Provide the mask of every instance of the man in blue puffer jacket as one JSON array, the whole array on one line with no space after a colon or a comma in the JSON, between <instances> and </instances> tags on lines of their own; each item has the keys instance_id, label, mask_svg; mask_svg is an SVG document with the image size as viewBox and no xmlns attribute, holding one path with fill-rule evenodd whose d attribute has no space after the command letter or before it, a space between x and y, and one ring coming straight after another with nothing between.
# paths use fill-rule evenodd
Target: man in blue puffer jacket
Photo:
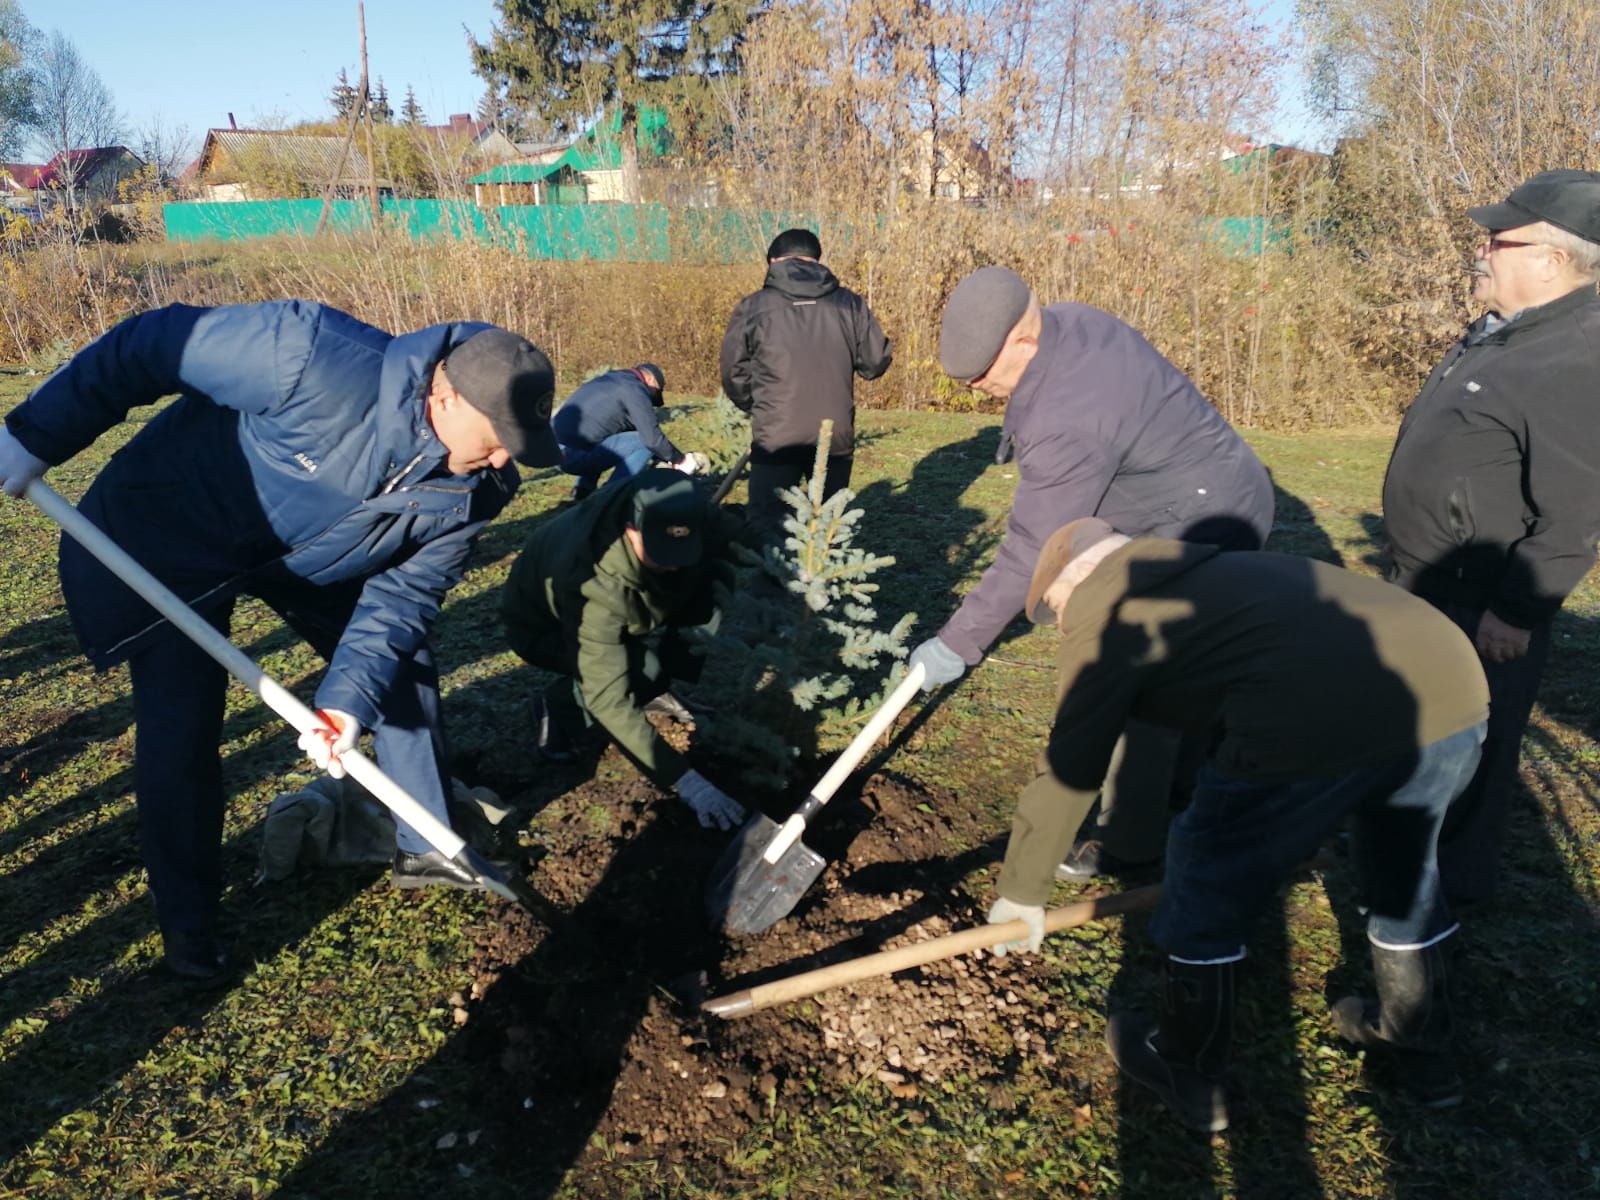
<instances>
[{"instance_id":1,"label":"man in blue puffer jacket","mask_svg":"<svg viewBox=\"0 0 1600 1200\"><path fill-rule=\"evenodd\" d=\"M548 424L554 376L546 356L521 337L479 322L446 323L397 337L315 302L285 301L215 308L172 306L129 318L82 351L7 416L0 438L0 489L16 497L49 466L65 462L126 417L130 408L180 394L110 459L79 505L85 515L224 633L238 595L256 595L330 662L314 701L337 733L300 739L317 764L342 775L337 756L371 728L379 764L434 815L446 822L447 768L430 629L485 523L504 507L519 482L511 461L554 466L560 454ZM226 958L217 936L223 806L219 752L227 674L72 541L62 538L59 572L73 628L96 669L129 663L137 723L135 776L142 848L171 970L200 983L224 978ZM393 871L398 886L478 885L403 824Z\"/></svg>"}]
</instances>

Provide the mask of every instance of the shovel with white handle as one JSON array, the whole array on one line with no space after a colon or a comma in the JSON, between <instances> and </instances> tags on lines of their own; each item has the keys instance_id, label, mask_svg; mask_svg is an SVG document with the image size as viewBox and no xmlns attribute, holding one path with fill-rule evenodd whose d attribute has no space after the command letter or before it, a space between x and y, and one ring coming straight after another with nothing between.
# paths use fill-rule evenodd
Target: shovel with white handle
<instances>
[{"instance_id":1,"label":"shovel with white handle","mask_svg":"<svg viewBox=\"0 0 1600 1200\"><path fill-rule=\"evenodd\" d=\"M24 495L61 526L64 531L299 732L329 731L327 723L270 676L42 480L36 479L29 483ZM339 756L348 773L440 853L477 878L488 890L517 903L546 923L561 915L554 905L532 889L525 879L500 871L384 773L373 761L353 749Z\"/></svg>"},{"instance_id":2,"label":"shovel with white handle","mask_svg":"<svg viewBox=\"0 0 1600 1200\"><path fill-rule=\"evenodd\" d=\"M825 867L824 859L800 840L806 828L921 687L925 670L920 663L913 667L796 810L782 825L760 813L749 819L714 866L705 898L710 919L732 934L759 933L788 914Z\"/></svg>"}]
</instances>

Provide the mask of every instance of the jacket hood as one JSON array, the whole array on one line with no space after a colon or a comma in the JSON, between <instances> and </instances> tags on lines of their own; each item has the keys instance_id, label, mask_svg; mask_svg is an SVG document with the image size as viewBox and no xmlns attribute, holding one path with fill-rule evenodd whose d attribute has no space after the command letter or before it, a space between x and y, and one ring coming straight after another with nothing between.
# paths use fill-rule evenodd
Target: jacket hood
<instances>
[{"instance_id":1,"label":"jacket hood","mask_svg":"<svg viewBox=\"0 0 1600 1200\"><path fill-rule=\"evenodd\" d=\"M769 264L763 286L773 288L789 296L801 299L815 299L839 289L839 282L828 267L821 263L799 259L785 259Z\"/></svg>"},{"instance_id":2,"label":"jacket hood","mask_svg":"<svg viewBox=\"0 0 1600 1200\"><path fill-rule=\"evenodd\" d=\"M1099 628L1108 623L1117 606L1126 599L1149 591L1168 582L1220 554L1218 547L1168 539L1147 537L1134 539L1108 556L1073 593L1067 605L1063 623L1067 629Z\"/></svg>"}]
</instances>

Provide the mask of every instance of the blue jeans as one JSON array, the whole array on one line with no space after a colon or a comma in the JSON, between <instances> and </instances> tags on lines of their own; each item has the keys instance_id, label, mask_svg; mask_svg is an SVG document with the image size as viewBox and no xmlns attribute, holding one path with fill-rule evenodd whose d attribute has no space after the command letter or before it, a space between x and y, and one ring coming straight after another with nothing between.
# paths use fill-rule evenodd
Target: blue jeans
<instances>
[{"instance_id":1,"label":"blue jeans","mask_svg":"<svg viewBox=\"0 0 1600 1200\"><path fill-rule=\"evenodd\" d=\"M1163 893L1150 929L1155 942L1170 956L1195 963L1242 958L1249 924L1292 870L1311 857L1349 812L1355 814L1355 849L1369 916L1369 939L1388 948L1423 947L1455 927L1440 887L1437 853L1438 834L1449 804L1468 784L1479 760L1486 724L1481 723L1403 756L1338 777L1270 782L1227 776L1208 765L1201 770L1191 805L1173 821L1169 832Z\"/></svg>"},{"instance_id":2,"label":"blue jeans","mask_svg":"<svg viewBox=\"0 0 1600 1200\"><path fill-rule=\"evenodd\" d=\"M637 432L629 430L609 436L593 447L563 447L562 472L578 476L577 486L586 490L592 490L603 473L614 468L615 472L610 482L614 483L631 478L649 466L654 457Z\"/></svg>"}]
</instances>

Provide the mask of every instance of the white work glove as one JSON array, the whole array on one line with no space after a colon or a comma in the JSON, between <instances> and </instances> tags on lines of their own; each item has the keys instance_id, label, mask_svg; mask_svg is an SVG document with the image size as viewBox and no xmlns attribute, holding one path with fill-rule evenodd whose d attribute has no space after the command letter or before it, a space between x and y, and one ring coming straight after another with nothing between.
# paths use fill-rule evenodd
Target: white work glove
<instances>
[{"instance_id":1,"label":"white work glove","mask_svg":"<svg viewBox=\"0 0 1600 1200\"><path fill-rule=\"evenodd\" d=\"M0 423L0 491L14 498L21 497L29 484L42 476L48 466L46 462L31 454L11 432L8 428Z\"/></svg>"},{"instance_id":2,"label":"white work glove","mask_svg":"<svg viewBox=\"0 0 1600 1200\"><path fill-rule=\"evenodd\" d=\"M674 787L679 797L696 815L702 827L729 830L743 823L746 817L745 809L692 768L678 779Z\"/></svg>"},{"instance_id":3,"label":"white work glove","mask_svg":"<svg viewBox=\"0 0 1600 1200\"><path fill-rule=\"evenodd\" d=\"M967 665L961 657L936 635L919 644L912 652L908 661L908 667L914 667L920 663L925 672L921 685L922 692L930 692L936 687L956 681L965 673Z\"/></svg>"},{"instance_id":4,"label":"white work glove","mask_svg":"<svg viewBox=\"0 0 1600 1200\"><path fill-rule=\"evenodd\" d=\"M1037 952L1041 949L1044 933L1044 910L1043 906L1018 904L1002 896L996 900L989 910L987 921L992 924L1002 924L1019 919L1027 921L1029 932L1026 939L1000 943L992 947L992 953L999 957L1005 956L1009 950Z\"/></svg>"},{"instance_id":5,"label":"white work glove","mask_svg":"<svg viewBox=\"0 0 1600 1200\"><path fill-rule=\"evenodd\" d=\"M684 473L691 476L706 470L709 464L705 456L695 452L687 452L678 463L673 464L675 468Z\"/></svg>"},{"instance_id":6,"label":"white work glove","mask_svg":"<svg viewBox=\"0 0 1600 1200\"><path fill-rule=\"evenodd\" d=\"M319 769L326 770L331 777L338 779L346 776L346 769L339 760L340 755L354 748L362 732L361 723L351 714L336 709L320 709L317 714L326 722L325 726L301 734L298 740L299 748L308 755Z\"/></svg>"}]
</instances>

